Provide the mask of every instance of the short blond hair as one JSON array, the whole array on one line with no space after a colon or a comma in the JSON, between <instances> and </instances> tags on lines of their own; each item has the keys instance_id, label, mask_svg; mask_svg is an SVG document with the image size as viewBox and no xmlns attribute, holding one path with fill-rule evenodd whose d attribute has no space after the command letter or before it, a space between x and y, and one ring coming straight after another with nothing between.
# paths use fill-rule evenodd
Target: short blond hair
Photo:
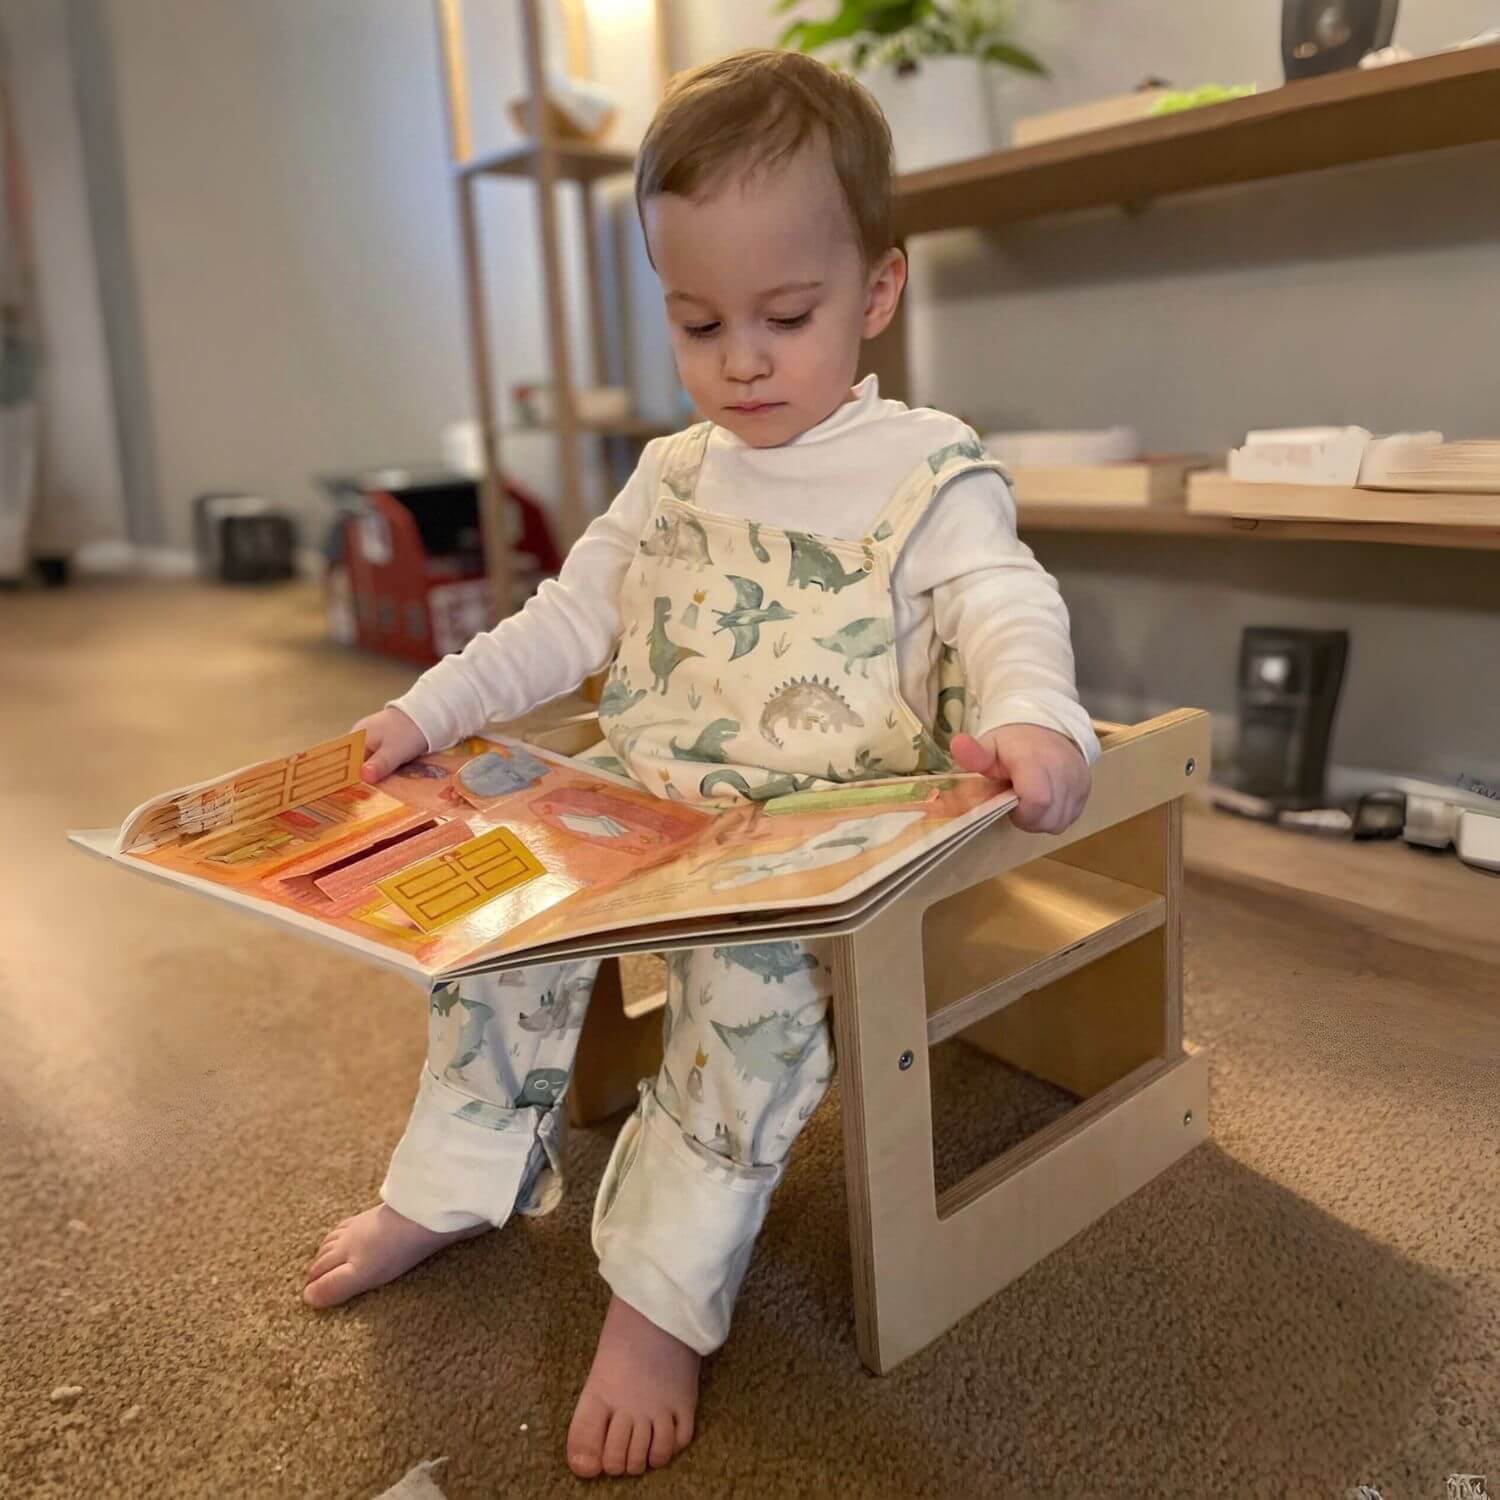
<instances>
[{"instance_id":1,"label":"short blond hair","mask_svg":"<svg viewBox=\"0 0 1500 1500\"><path fill-rule=\"evenodd\" d=\"M801 53L767 49L748 49L674 76L646 134L636 162L636 201L643 220L646 199L663 192L689 197L713 188L732 167L751 172L777 166L820 137L825 141L867 266L891 248L892 140L886 120L871 94L855 79Z\"/></svg>"}]
</instances>

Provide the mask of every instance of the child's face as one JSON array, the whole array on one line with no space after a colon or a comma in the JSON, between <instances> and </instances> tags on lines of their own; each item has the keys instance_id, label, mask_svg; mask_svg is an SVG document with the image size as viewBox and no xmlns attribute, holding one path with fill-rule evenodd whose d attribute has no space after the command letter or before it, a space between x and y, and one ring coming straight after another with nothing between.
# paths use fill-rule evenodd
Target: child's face
<instances>
[{"instance_id":1,"label":"child's face","mask_svg":"<svg viewBox=\"0 0 1500 1500\"><path fill-rule=\"evenodd\" d=\"M893 250L867 270L842 193L825 148L809 148L775 171L731 178L700 199L658 194L645 202L645 225L652 258L662 283L678 372L698 411L756 448L782 444L819 423L850 397L862 340L883 331L894 312L905 278L905 258Z\"/></svg>"}]
</instances>

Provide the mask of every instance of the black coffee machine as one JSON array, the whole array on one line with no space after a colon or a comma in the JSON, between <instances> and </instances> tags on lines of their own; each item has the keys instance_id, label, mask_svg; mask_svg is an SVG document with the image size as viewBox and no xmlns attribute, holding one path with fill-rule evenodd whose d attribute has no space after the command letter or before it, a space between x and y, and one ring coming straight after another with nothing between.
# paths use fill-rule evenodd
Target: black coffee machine
<instances>
[{"instance_id":1,"label":"black coffee machine","mask_svg":"<svg viewBox=\"0 0 1500 1500\"><path fill-rule=\"evenodd\" d=\"M1347 631L1321 631L1276 627L1247 627L1243 633L1238 676L1240 714L1236 789L1269 802L1277 811L1324 807L1328 748L1348 651Z\"/></svg>"},{"instance_id":2,"label":"black coffee machine","mask_svg":"<svg viewBox=\"0 0 1500 1500\"><path fill-rule=\"evenodd\" d=\"M1384 48L1391 43L1399 0L1283 0L1282 31L1283 72L1287 81L1357 67L1364 54Z\"/></svg>"}]
</instances>

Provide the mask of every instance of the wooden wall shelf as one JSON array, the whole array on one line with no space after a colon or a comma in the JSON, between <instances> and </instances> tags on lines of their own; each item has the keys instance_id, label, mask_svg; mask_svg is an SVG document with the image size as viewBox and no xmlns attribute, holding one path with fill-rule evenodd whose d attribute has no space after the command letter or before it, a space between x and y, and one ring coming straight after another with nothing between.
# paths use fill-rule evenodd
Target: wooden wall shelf
<instances>
[{"instance_id":1,"label":"wooden wall shelf","mask_svg":"<svg viewBox=\"0 0 1500 1500\"><path fill-rule=\"evenodd\" d=\"M1500 530L1500 493L1401 492L1326 485L1241 482L1218 470L1192 475L1188 484L1187 505L1190 514L1230 516L1235 518L1365 524L1372 523L1465 530Z\"/></svg>"},{"instance_id":2,"label":"wooden wall shelf","mask_svg":"<svg viewBox=\"0 0 1500 1500\"><path fill-rule=\"evenodd\" d=\"M633 171L635 159L633 151L578 142L559 141L552 147L557 179L583 183ZM454 174L460 178L488 175L533 176L539 171L540 147L531 142L453 164Z\"/></svg>"},{"instance_id":3,"label":"wooden wall shelf","mask_svg":"<svg viewBox=\"0 0 1500 1500\"><path fill-rule=\"evenodd\" d=\"M1088 506L1071 504L1018 505L1019 529L1023 539L1031 532L1073 532L1271 540L1352 542L1500 551L1500 526L1425 525L1402 523L1387 524L1301 520L1275 520L1199 514L1163 507Z\"/></svg>"},{"instance_id":4,"label":"wooden wall shelf","mask_svg":"<svg viewBox=\"0 0 1500 1500\"><path fill-rule=\"evenodd\" d=\"M1142 201L1171 194L1500 139L1500 43L1421 58L1379 69L1345 71L1272 89L1243 99L1094 131L899 177L896 196L897 231L902 236L954 228L1012 223L1075 210Z\"/></svg>"}]
</instances>

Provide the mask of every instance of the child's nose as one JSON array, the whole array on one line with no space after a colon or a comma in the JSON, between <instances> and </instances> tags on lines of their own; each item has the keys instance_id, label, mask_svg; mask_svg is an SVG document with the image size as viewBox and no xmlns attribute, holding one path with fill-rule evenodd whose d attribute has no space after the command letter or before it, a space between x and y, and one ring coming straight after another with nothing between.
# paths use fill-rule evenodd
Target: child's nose
<instances>
[{"instance_id":1,"label":"child's nose","mask_svg":"<svg viewBox=\"0 0 1500 1500\"><path fill-rule=\"evenodd\" d=\"M746 383L770 374L770 362L762 342L748 332L730 332L722 344L722 370L726 379Z\"/></svg>"}]
</instances>

